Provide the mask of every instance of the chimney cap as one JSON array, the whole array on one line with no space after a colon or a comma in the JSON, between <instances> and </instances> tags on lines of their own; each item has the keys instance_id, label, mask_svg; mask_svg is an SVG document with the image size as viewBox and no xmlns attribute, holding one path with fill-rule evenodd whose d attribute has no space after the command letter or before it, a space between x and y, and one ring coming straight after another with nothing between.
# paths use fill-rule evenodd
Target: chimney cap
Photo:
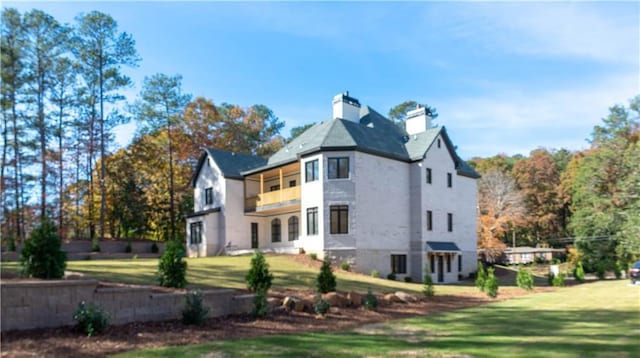
<instances>
[{"instance_id":1,"label":"chimney cap","mask_svg":"<svg viewBox=\"0 0 640 358\"><path fill-rule=\"evenodd\" d=\"M353 97L349 96L349 92L348 90L343 93L341 93L335 96L333 101L334 103L343 102L354 106L358 108L362 107L361 106L359 100Z\"/></svg>"}]
</instances>

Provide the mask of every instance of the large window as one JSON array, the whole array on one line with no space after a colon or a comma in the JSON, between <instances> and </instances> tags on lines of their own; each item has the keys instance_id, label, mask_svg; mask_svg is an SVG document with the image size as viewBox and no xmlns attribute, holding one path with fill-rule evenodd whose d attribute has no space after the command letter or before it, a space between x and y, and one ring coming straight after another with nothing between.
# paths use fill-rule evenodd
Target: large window
<instances>
[{"instance_id":1,"label":"large window","mask_svg":"<svg viewBox=\"0 0 640 358\"><path fill-rule=\"evenodd\" d=\"M280 219L275 218L271 222L271 226L272 242L281 242L281 224Z\"/></svg>"},{"instance_id":2,"label":"large window","mask_svg":"<svg viewBox=\"0 0 640 358\"><path fill-rule=\"evenodd\" d=\"M200 244L202 241L202 222L194 222L190 224L190 244Z\"/></svg>"},{"instance_id":3,"label":"large window","mask_svg":"<svg viewBox=\"0 0 640 358\"><path fill-rule=\"evenodd\" d=\"M447 216L447 227L449 232L452 232L453 230L453 215L452 213L448 213Z\"/></svg>"},{"instance_id":4,"label":"large window","mask_svg":"<svg viewBox=\"0 0 640 358\"><path fill-rule=\"evenodd\" d=\"M451 173L447 173L447 187L451 188L452 186L452 175Z\"/></svg>"},{"instance_id":5,"label":"large window","mask_svg":"<svg viewBox=\"0 0 640 358\"><path fill-rule=\"evenodd\" d=\"M299 236L299 222L297 216L293 216L288 219L288 240L291 241L297 240Z\"/></svg>"},{"instance_id":6,"label":"large window","mask_svg":"<svg viewBox=\"0 0 640 358\"><path fill-rule=\"evenodd\" d=\"M330 206L330 234L348 234L348 205L337 205L335 206Z\"/></svg>"},{"instance_id":7,"label":"large window","mask_svg":"<svg viewBox=\"0 0 640 358\"><path fill-rule=\"evenodd\" d=\"M318 233L318 209L319 208L316 207L312 208L308 208L307 211L307 235L317 235Z\"/></svg>"},{"instance_id":8,"label":"large window","mask_svg":"<svg viewBox=\"0 0 640 358\"><path fill-rule=\"evenodd\" d=\"M309 161L305 163L305 181L308 182L314 181L318 180L319 176L319 163L317 159L315 160Z\"/></svg>"},{"instance_id":9,"label":"large window","mask_svg":"<svg viewBox=\"0 0 640 358\"><path fill-rule=\"evenodd\" d=\"M431 184L432 182L432 169L430 168L426 168L425 177L426 175L426 182L427 184Z\"/></svg>"},{"instance_id":10,"label":"large window","mask_svg":"<svg viewBox=\"0 0 640 358\"><path fill-rule=\"evenodd\" d=\"M432 231L433 229L433 224L432 211L430 210L428 210L426 214L426 219L427 229L428 231Z\"/></svg>"},{"instance_id":11,"label":"large window","mask_svg":"<svg viewBox=\"0 0 640 358\"><path fill-rule=\"evenodd\" d=\"M391 255L391 269L393 273L398 274L406 274L406 267L407 255Z\"/></svg>"},{"instance_id":12,"label":"large window","mask_svg":"<svg viewBox=\"0 0 640 358\"><path fill-rule=\"evenodd\" d=\"M213 188L210 187L205 189L205 205L212 205L213 203Z\"/></svg>"},{"instance_id":13,"label":"large window","mask_svg":"<svg viewBox=\"0 0 640 358\"><path fill-rule=\"evenodd\" d=\"M328 178L331 179L349 178L349 157L341 157L337 158L328 158Z\"/></svg>"}]
</instances>

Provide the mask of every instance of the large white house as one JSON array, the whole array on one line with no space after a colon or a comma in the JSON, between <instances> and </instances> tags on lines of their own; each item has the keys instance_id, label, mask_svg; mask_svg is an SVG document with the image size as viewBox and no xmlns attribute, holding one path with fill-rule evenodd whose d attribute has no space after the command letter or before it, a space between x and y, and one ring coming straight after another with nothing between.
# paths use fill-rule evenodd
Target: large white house
<instances>
[{"instance_id":1,"label":"large white house","mask_svg":"<svg viewBox=\"0 0 640 358\"><path fill-rule=\"evenodd\" d=\"M268 159L208 148L201 156L191 182L194 189L194 212L187 216L187 250L190 257L217 255L244 249L256 249L295 253L316 253L319 258L329 257L335 263L349 262L356 271L366 273L376 270L384 277L393 271L397 278L411 277L415 281L422 281L425 264L429 266L434 282L452 282L477 270L476 233L476 181L480 176L459 157L444 127L433 127L424 107L408 112L405 131L366 105L362 107L358 100L345 93L333 98L333 118L315 124Z\"/></svg>"}]
</instances>

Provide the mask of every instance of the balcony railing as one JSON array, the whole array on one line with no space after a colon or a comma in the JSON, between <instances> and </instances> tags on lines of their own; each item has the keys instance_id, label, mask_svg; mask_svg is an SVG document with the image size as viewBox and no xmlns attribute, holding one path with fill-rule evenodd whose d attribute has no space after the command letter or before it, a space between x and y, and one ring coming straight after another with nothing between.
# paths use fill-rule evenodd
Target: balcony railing
<instances>
[{"instance_id":1,"label":"balcony railing","mask_svg":"<svg viewBox=\"0 0 640 358\"><path fill-rule=\"evenodd\" d=\"M300 186L299 186L258 194L257 196L248 198L245 199L245 210L249 210L258 209L262 207L272 205L290 202L293 201L300 200L301 195L300 192Z\"/></svg>"}]
</instances>

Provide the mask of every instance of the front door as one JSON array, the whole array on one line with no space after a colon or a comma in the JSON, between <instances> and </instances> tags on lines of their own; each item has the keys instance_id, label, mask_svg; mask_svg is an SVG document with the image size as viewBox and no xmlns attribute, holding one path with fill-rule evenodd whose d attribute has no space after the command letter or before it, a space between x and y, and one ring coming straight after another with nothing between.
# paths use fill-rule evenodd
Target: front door
<instances>
[{"instance_id":1,"label":"front door","mask_svg":"<svg viewBox=\"0 0 640 358\"><path fill-rule=\"evenodd\" d=\"M258 247L258 223L251 223L251 248L253 249L257 249Z\"/></svg>"},{"instance_id":2,"label":"front door","mask_svg":"<svg viewBox=\"0 0 640 358\"><path fill-rule=\"evenodd\" d=\"M444 269L443 256L441 255L438 256L438 260L437 269L438 273L437 278L438 276L438 282L440 282L440 283L444 281Z\"/></svg>"}]
</instances>

